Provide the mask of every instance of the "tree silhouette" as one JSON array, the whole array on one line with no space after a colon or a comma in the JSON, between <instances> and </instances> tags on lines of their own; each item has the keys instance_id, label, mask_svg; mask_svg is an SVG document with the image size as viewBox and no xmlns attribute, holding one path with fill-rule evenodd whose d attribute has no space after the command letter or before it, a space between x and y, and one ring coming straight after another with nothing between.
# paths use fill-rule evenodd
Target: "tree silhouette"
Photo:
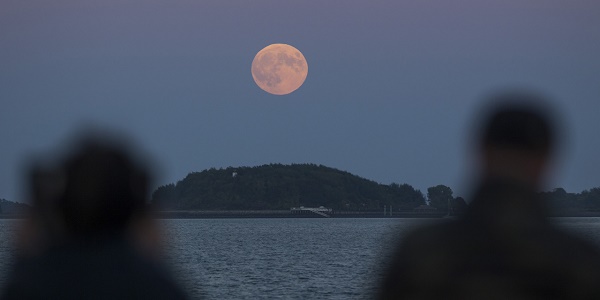
<instances>
[{"instance_id":1,"label":"tree silhouette","mask_svg":"<svg viewBox=\"0 0 600 300\"><path fill-rule=\"evenodd\" d=\"M427 189L427 196L430 205L438 209L438 211L448 211L448 206L449 202L453 200L453 193L450 187L443 185L436 185L438 186L431 187Z\"/></svg>"}]
</instances>

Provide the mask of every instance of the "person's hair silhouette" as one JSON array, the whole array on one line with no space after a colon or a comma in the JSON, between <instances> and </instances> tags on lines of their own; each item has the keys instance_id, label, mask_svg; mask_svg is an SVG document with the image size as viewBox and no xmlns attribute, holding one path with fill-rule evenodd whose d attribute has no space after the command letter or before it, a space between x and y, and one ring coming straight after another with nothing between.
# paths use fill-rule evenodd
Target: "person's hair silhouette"
<instances>
[{"instance_id":1,"label":"person's hair silhouette","mask_svg":"<svg viewBox=\"0 0 600 300\"><path fill-rule=\"evenodd\" d=\"M85 141L79 153L67 159L64 165L64 173L66 185L63 195L58 200L59 210L64 214L65 228L68 234L80 236L94 236L100 234L107 234L122 231L127 227L136 214L145 213L148 182L147 172L140 166L136 165L122 149L101 144L96 141Z\"/></svg>"},{"instance_id":2,"label":"person's hair silhouette","mask_svg":"<svg viewBox=\"0 0 600 300\"><path fill-rule=\"evenodd\" d=\"M552 119L547 113L543 97L534 93L520 92L508 92L492 96L493 106L483 121L476 139L476 145L480 160L480 177L475 185L466 214L460 219L422 227L406 235L399 246L380 286L378 299L600 299L600 252L588 242L563 232L546 219L545 208L537 193L556 144L556 130Z\"/></svg>"},{"instance_id":3,"label":"person's hair silhouette","mask_svg":"<svg viewBox=\"0 0 600 300\"><path fill-rule=\"evenodd\" d=\"M507 179L517 180L529 185L533 188L538 188L543 182L543 177L556 146L557 132L549 110L541 105L546 101L540 96L535 94L522 92L512 92L494 96L491 100L492 105L477 137L478 151L480 155L481 170L483 178L496 177L503 177Z\"/></svg>"}]
</instances>

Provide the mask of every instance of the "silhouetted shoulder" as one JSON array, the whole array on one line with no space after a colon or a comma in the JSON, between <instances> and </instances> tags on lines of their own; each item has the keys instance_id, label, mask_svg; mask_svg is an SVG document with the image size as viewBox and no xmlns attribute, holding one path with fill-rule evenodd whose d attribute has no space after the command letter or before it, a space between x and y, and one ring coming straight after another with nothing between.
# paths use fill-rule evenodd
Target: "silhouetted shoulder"
<instances>
[{"instance_id":1,"label":"silhouetted shoulder","mask_svg":"<svg viewBox=\"0 0 600 300\"><path fill-rule=\"evenodd\" d=\"M450 282L446 278L448 271L456 260L452 259L453 254L456 250L449 248L459 242L453 239L461 236L462 226L461 222L454 220L448 222L417 228L405 236L400 242L384 277L379 296L380 299L395 299L400 296L409 297L434 298L438 299L443 298L443 291L448 288L443 286Z\"/></svg>"},{"instance_id":2,"label":"silhouetted shoulder","mask_svg":"<svg viewBox=\"0 0 600 300\"><path fill-rule=\"evenodd\" d=\"M464 220L459 220L425 227L413 231L402 240L382 282L379 299L489 299L490 295L495 295L499 299L512 299L526 297L539 299L598 299L600 295L600 254L595 246L586 241L550 226L516 235L507 238L493 234L482 228L473 226Z\"/></svg>"},{"instance_id":3,"label":"silhouetted shoulder","mask_svg":"<svg viewBox=\"0 0 600 300\"><path fill-rule=\"evenodd\" d=\"M172 280L167 271L153 261L144 259L124 240L112 240L84 244L72 243L51 249L40 256L18 262L6 287L2 299L185 299L186 297L182 289Z\"/></svg>"}]
</instances>

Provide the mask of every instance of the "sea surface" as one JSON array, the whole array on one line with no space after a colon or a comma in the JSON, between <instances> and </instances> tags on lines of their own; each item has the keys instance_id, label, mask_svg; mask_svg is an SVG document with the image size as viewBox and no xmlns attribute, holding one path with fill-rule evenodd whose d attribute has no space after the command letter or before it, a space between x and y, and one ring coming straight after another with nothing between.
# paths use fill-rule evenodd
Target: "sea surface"
<instances>
[{"instance_id":1,"label":"sea surface","mask_svg":"<svg viewBox=\"0 0 600 300\"><path fill-rule=\"evenodd\" d=\"M187 288L191 296L209 299L367 299L374 293L376 285L398 239L410 229L425 223L440 221L429 219L389 219L381 218L347 219L343 218L327 219L310 219L270 218L266 219L194 219L162 220L167 241L166 258L181 281ZM559 225L600 245L600 218L555 218ZM14 235L14 227L20 220L0 220L0 271L4 271L14 252L11 241ZM0 272L0 286L5 282L4 272Z\"/></svg>"}]
</instances>

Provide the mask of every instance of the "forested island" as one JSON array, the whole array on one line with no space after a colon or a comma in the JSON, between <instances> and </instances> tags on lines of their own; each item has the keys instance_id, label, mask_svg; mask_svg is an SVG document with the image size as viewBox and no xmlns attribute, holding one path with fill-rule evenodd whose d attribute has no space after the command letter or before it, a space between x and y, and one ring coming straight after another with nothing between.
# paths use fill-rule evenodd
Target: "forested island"
<instances>
[{"instance_id":1,"label":"forested island","mask_svg":"<svg viewBox=\"0 0 600 300\"><path fill-rule=\"evenodd\" d=\"M423 192L405 183L382 184L327 166L311 164L269 164L255 167L232 167L217 169L213 168L199 172L190 173L180 181L158 187L151 195L150 204L159 211L196 212L222 212L218 216L227 216L226 212L233 211L276 212L290 212L291 208L310 207L314 208L323 207L329 209L338 214L349 213L363 214L388 212L399 216L417 213L433 215L462 214L468 206L462 197L455 196L451 188L444 185L431 186ZM539 194L553 209L553 216L600 216L600 186L577 193L570 193L560 187ZM29 208L27 204L0 199L0 216L7 217L23 215Z\"/></svg>"},{"instance_id":2,"label":"forested island","mask_svg":"<svg viewBox=\"0 0 600 300\"><path fill-rule=\"evenodd\" d=\"M212 169L191 173L179 182L159 187L152 195L152 203L166 209L185 210L279 210L302 206L311 207L323 206L337 210L348 210L361 211L378 210L385 205L391 205L401 209L410 209L426 203L422 192L406 184L383 185L346 172L320 165L308 164L296 164L290 165L270 164L254 167L245 167L218 169Z\"/></svg>"},{"instance_id":3,"label":"forested island","mask_svg":"<svg viewBox=\"0 0 600 300\"><path fill-rule=\"evenodd\" d=\"M429 187L425 193L405 183L382 184L336 169L321 165L309 164L269 164L255 167L232 167L217 169L213 168L199 172L190 173L183 179L174 184L168 184L160 187L152 193L151 203L164 210L201 210L208 211L215 210L288 210L293 207L325 207L337 211L349 211L360 212L375 211L379 212L391 208L398 212L406 212L427 206L439 213L447 213L449 209L456 213L463 212L467 205L462 197L456 197L450 187L443 185ZM600 188L594 188L578 193L569 193L560 187L540 194L559 212L593 212L600 211Z\"/></svg>"}]
</instances>

